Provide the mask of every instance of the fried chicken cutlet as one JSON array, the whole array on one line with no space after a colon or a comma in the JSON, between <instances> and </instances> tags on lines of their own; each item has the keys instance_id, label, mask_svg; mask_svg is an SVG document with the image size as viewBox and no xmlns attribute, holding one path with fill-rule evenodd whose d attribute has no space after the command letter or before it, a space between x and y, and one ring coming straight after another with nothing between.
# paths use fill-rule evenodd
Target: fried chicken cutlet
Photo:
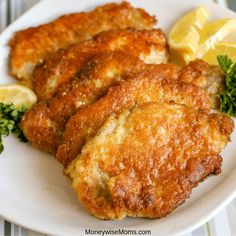
<instances>
[{"instance_id":1,"label":"fried chicken cutlet","mask_svg":"<svg viewBox=\"0 0 236 236\"><path fill-rule=\"evenodd\" d=\"M106 94L109 87L116 85L130 76L143 70L151 69L155 66L155 72L164 78L177 79L179 74L179 66L165 64L157 65L147 65L138 58L120 51L107 51L97 55L82 68L79 73L78 78L74 79L69 83L63 86L55 97L46 102L41 102L33 106L23 117L21 123L21 127L26 137L35 147L55 155L57 150L58 145L62 143L62 137L66 123L70 117L83 107L87 105L95 102L101 97Z\"/></svg>"},{"instance_id":2,"label":"fried chicken cutlet","mask_svg":"<svg viewBox=\"0 0 236 236\"><path fill-rule=\"evenodd\" d=\"M67 172L73 180L72 186L82 204L92 215L101 219L122 219L127 216L132 217L138 217L159 218L167 215L186 200L190 196L192 189L198 185L207 175L220 173L222 160L220 153L229 140L234 127L233 122L229 117L221 113L211 114L181 105L160 103L146 103L133 109L125 109L120 115L112 114L92 139L86 143L80 154L69 166Z\"/></svg>"},{"instance_id":3,"label":"fried chicken cutlet","mask_svg":"<svg viewBox=\"0 0 236 236\"><path fill-rule=\"evenodd\" d=\"M119 4L115 3L111 3L100 6L89 12L84 12L65 15L58 18L50 23L20 31L16 33L9 43L11 49L10 58L10 71L13 76L22 81L26 85L30 87L32 86L31 75L36 65L44 59L47 55L56 51L61 48L64 48L72 44L81 42L90 38L100 32L112 29L123 29L127 28L146 29L152 29L156 22L155 17L150 15L142 9L138 8L134 8L127 2L123 2Z\"/></svg>"},{"instance_id":4,"label":"fried chicken cutlet","mask_svg":"<svg viewBox=\"0 0 236 236\"><path fill-rule=\"evenodd\" d=\"M219 100L216 95L221 92L224 91L225 83L225 79L223 71L221 70L219 66L214 65L210 65L206 62L202 60L198 59L196 59L183 68L180 78L181 80L187 82L192 83L204 89L208 93L210 98L211 108L218 108L219 106Z\"/></svg>"},{"instance_id":5,"label":"fried chicken cutlet","mask_svg":"<svg viewBox=\"0 0 236 236\"><path fill-rule=\"evenodd\" d=\"M189 107L193 107L196 109L200 109L208 111L210 110L209 98L205 91L198 87L189 83L185 83L177 80L164 79L159 72L154 68L132 76L117 86L113 87L108 90L108 94L103 97L95 103L87 106L79 110L75 115L71 117L66 126L64 134L63 144L60 145L57 152L57 159L66 167L80 152L82 147L89 139L95 135L98 130L103 124L107 117L113 113L120 113L124 109L129 109L147 102L175 102L179 104L184 104Z\"/></svg>"},{"instance_id":6,"label":"fried chicken cutlet","mask_svg":"<svg viewBox=\"0 0 236 236\"><path fill-rule=\"evenodd\" d=\"M156 63L167 62L169 56L169 52L165 35L160 29L146 30L127 29L127 30L114 30L103 32L95 36L90 40L83 43L74 45L66 49L60 50L54 54L51 54L44 63L36 67L33 77L34 89L39 101L47 100L53 97L61 86L66 83L70 82L83 65L85 63L91 59L99 52L111 50L119 50L140 58L142 60L147 63Z\"/></svg>"}]
</instances>

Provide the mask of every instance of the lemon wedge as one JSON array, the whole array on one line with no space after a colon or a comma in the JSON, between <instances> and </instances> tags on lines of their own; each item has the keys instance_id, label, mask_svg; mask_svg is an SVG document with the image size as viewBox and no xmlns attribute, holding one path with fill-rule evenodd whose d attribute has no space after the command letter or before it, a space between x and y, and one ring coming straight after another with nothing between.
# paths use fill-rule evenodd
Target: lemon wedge
<instances>
[{"instance_id":1,"label":"lemon wedge","mask_svg":"<svg viewBox=\"0 0 236 236\"><path fill-rule=\"evenodd\" d=\"M201 7L192 11L179 20L172 28L170 31L168 38L169 43L171 50L177 51L179 53L188 53L192 54L195 53L200 40L200 36L198 32L198 31L202 29L203 26L206 22L209 16L207 9L203 7Z\"/></svg>"},{"instance_id":2,"label":"lemon wedge","mask_svg":"<svg viewBox=\"0 0 236 236\"><path fill-rule=\"evenodd\" d=\"M0 85L0 103L8 104L13 103L17 109L21 109L23 105L26 108L30 108L32 105L36 103L37 99L37 98L33 91L30 89L24 86L16 84L12 84L8 85Z\"/></svg>"},{"instance_id":3,"label":"lemon wedge","mask_svg":"<svg viewBox=\"0 0 236 236\"><path fill-rule=\"evenodd\" d=\"M172 28L168 36L168 41L170 46L171 54L172 61L179 64L184 65L197 58L203 59L212 64L216 64L216 56L219 54L224 54L233 55L230 57L234 58L233 53L235 50L235 43L222 43L222 39L223 40L234 31L236 30L236 19L221 19L206 23L209 17L208 11L204 7L200 7L190 12L179 20Z\"/></svg>"},{"instance_id":4,"label":"lemon wedge","mask_svg":"<svg viewBox=\"0 0 236 236\"><path fill-rule=\"evenodd\" d=\"M227 55L234 61L236 61L236 42L219 42L221 43L217 43L214 48L210 49L203 57L203 61L204 60L210 64L217 65L217 55Z\"/></svg>"},{"instance_id":5,"label":"lemon wedge","mask_svg":"<svg viewBox=\"0 0 236 236\"><path fill-rule=\"evenodd\" d=\"M200 40L199 45L197 49L195 57L198 58L204 58L204 56L209 50L214 48L217 43L221 41L228 35L233 31L236 30L236 20L234 19L221 19L216 21L215 21L205 24L203 28L200 32Z\"/></svg>"},{"instance_id":6,"label":"lemon wedge","mask_svg":"<svg viewBox=\"0 0 236 236\"><path fill-rule=\"evenodd\" d=\"M179 52L186 53L191 53L189 54L195 53L196 49L198 45L199 39L200 41L200 36L198 32L195 28L186 28L188 29L183 29L181 30L181 34L177 35L174 37L172 38L174 39L173 41L170 37L169 43L172 49L173 49Z\"/></svg>"}]
</instances>

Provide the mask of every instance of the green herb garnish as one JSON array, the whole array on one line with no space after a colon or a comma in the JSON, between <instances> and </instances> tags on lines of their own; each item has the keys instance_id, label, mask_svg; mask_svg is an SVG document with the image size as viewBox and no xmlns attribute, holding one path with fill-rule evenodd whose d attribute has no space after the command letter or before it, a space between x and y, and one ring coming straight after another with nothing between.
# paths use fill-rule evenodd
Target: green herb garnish
<instances>
[{"instance_id":1,"label":"green herb garnish","mask_svg":"<svg viewBox=\"0 0 236 236\"><path fill-rule=\"evenodd\" d=\"M2 142L2 138L7 136L11 133L13 132L21 141L25 142L27 141L21 130L19 126L21 118L25 112L27 110L23 107L22 109L16 109L14 105L12 104L6 104L0 103L0 154L4 149L4 147Z\"/></svg>"},{"instance_id":2,"label":"green herb garnish","mask_svg":"<svg viewBox=\"0 0 236 236\"><path fill-rule=\"evenodd\" d=\"M225 75L225 90L217 95L217 96L220 100L220 111L226 113L230 116L236 116L236 63L231 60L227 55L218 55L217 57L218 63L220 67L223 71Z\"/></svg>"}]
</instances>

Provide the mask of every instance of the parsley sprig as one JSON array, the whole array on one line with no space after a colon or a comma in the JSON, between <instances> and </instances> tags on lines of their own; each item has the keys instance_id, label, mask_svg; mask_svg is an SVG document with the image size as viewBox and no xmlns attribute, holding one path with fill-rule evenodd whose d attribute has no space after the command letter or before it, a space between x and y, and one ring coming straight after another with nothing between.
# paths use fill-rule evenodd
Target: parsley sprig
<instances>
[{"instance_id":1,"label":"parsley sprig","mask_svg":"<svg viewBox=\"0 0 236 236\"><path fill-rule=\"evenodd\" d=\"M225 90L217 95L220 100L220 111L226 113L230 116L236 116L236 63L231 60L227 55L218 55L217 57L218 63L220 67L223 71L225 75Z\"/></svg>"},{"instance_id":2,"label":"parsley sprig","mask_svg":"<svg viewBox=\"0 0 236 236\"><path fill-rule=\"evenodd\" d=\"M21 141L25 142L27 141L22 132L19 126L21 118L25 112L27 110L24 108L20 109L16 109L14 105L12 104L6 104L0 103L0 154L4 149L4 147L2 142L2 138L7 136L11 133L13 132Z\"/></svg>"}]
</instances>

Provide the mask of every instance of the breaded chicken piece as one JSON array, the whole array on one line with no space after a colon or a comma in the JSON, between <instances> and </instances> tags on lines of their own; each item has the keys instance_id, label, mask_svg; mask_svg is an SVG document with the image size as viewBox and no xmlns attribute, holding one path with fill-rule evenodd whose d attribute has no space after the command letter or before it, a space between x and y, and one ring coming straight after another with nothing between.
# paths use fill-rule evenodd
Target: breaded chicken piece
<instances>
[{"instance_id":1,"label":"breaded chicken piece","mask_svg":"<svg viewBox=\"0 0 236 236\"><path fill-rule=\"evenodd\" d=\"M65 128L65 125L69 118L81 108L87 105L95 102L101 97L106 94L109 87L116 85L130 76L143 70L155 70L155 73L165 78L173 79L177 79L180 74L180 68L177 66L168 64L154 65L147 65L139 59L123 52L117 51L109 51L107 52L103 52L97 55L83 67L78 75L78 77L62 87L55 98L50 99L48 102L41 102L33 106L23 117L21 123L21 128L27 138L35 147L55 155L57 150L58 145L62 143L62 135Z\"/></svg>"},{"instance_id":2,"label":"breaded chicken piece","mask_svg":"<svg viewBox=\"0 0 236 236\"><path fill-rule=\"evenodd\" d=\"M119 114L123 109L129 109L147 102L174 102L180 104L184 104L189 107L193 107L196 109L200 109L208 111L210 110L208 95L200 88L194 85L176 80L163 79L163 78L155 69L142 72L120 83L120 85L110 88L108 94L92 105L89 105L81 109L75 115L71 117L66 126L64 137L63 144L59 146L56 158L65 166L73 160L80 152L82 147L90 138L94 136L107 118L113 113Z\"/></svg>"},{"instance_id":3,"label":"breaded chicken piece","mask_svg":"<svg viewBox=\"0 0 236 236\"><path fill-rule=\"evenodd\" d=\"M211 65L204 61L199 59L196 60L191 62L186 66L183 69L180 78L183 81L195 84L195 85L200 87L207 91L210 97L211 107L212 108L218 108L219 106L219 100L216 95L220 92L224 91L225 84L225 80L223 71L221 70L219 66Z\"/></svg>"},{"instance_id":4,"label":"breaded chicken piece","mask_svg":"<svg viewBox=\"0 0 236 236\"><path fill-rule=\"evenodd\" d=\"M138 217L159 218L167 215L186 200L190 196L192 189L198 185L207 175L220 173L222 160L220 153L229 140L234 127L233 121L224 114L210 114L181 105L160 103L147 103L132 109L125 110L119 115L111 115L95 136L84 146L80 155L69 165L67 172L73 180L72 185L81 203L92 215L101 219L122 219L127 216L132 217Z\"/></svg>"},{"instance_id":5,"label":"breaded chicken piece","mask_svg":"<svg viewBox=\"0 0 236 236\"><path fill-rule=\"evenodd\" d=\"M131 55L138 57L147 63L156 63L167 62L169 54L165 35L160 29L148 30L142 30L128 29L126 30L113 30L101 33L95 36L90 40L80 44L77 44L66 49L60 50L57 53L50 55L44 63L36 67L33 78L34 89L39 101L47 100L53 97L61 86L66 83L70 82L83 65L90 60L99 52L111 50L118 50L129 53Z\"/></svg>"},{"instance_id":6,"label":"breaded chicken piece","mask_svg":"<svg viewBox=\"0 0 236 236\"><path fill-rule=\"evenodd\" d=\"M65 15L51 22L50 23L20 31L16 33L9 43L11 49L10 58L10 71L13 76L22 81L26 85L30 87L32 86L31 75L36 65L44 59L47 55L71 44L77 43L89 39L96 34L100 32L112 29L123 29L131 27L138 29L152 29L156 22L155 17L150 15L142 9L138 8L134 8L127 2L123 2L119 4L115 3L111 3L95 8L93 11L77 13Z\"/></svg>"}]
</instances>

